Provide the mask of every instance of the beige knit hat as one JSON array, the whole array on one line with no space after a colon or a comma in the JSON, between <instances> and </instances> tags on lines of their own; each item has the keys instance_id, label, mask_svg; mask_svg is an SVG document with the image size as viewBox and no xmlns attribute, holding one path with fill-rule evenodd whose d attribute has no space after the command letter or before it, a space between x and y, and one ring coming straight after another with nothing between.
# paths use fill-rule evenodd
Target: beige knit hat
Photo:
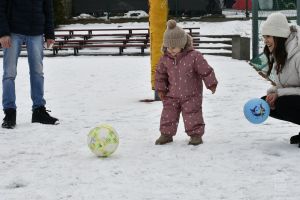
<instances>
[{"instance_id":1,"label":"beige knit hat","mask_svg":"<svg viewBox=\"0 0 300 200\"><path fill-rule=\"evenodd\" d=\"M177 47L184 48L187 43L187 39L188 37L186 32L181 28L176 25L177 24L175 20L169 20L167 23L167 28L165 32L164 31L163 46L166 47Z\"/></svg>"},{"instance_id":2,"label":"beige knit hat","mask_svg":"<svg viewBox=\"0 0 300 200\"><path fill-rule=\"evenodd\" d=\"M279 37L288 38L288 37L290 34L291 33L289 24L285 15L279 12L275 12L277 13L273 13L268 16L266 21L262 24L261 29L261 31L262 35L266 35Z\"/></svg>"}]
</instances>

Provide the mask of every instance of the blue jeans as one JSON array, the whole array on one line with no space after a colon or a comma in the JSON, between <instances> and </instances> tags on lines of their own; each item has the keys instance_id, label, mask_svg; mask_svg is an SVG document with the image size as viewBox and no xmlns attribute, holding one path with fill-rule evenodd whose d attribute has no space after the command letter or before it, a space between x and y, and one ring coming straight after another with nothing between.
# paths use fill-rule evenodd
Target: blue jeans
<instances>
[{"instance_id":1,"label":"blue jeans","mask_svg":"<svg viewBox=\"0 0 300 200\"><path fill-rule=\"evenodd\" d=\"M21 46L24 42L27 48L28 60L30 72L31 98L33 102L33 109L41 106L45 106L46 102L44 98L44 85L43 62L43 35L33 36L29 36L11 33L11 48L4 48L3 63L3 77L2 81L3 91L2 101L3 109L11 108L16 109L16 105L15 103L16 99L15 90L15 80L17 73L17 64L18 60L21 50Z\"/></svg>"}]
</instances>

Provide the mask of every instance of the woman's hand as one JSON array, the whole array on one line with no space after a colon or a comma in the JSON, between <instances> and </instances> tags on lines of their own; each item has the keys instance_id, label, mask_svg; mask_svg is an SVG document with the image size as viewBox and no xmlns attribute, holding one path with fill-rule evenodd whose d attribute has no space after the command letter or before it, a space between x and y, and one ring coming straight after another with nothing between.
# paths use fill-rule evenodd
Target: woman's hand
<instances>
[{"instance_id":1,"label":"woman's hand","mask_svg":"<svg viewBox=\"0 0 300 200\"><path fill-rule=\"evenodd\" d=\"M266 100L270 106L270 107L273 111L275 108L275 101L276 101L278 97L277 93L271 93L266 96Z\"/></svg>"}]
</instances>

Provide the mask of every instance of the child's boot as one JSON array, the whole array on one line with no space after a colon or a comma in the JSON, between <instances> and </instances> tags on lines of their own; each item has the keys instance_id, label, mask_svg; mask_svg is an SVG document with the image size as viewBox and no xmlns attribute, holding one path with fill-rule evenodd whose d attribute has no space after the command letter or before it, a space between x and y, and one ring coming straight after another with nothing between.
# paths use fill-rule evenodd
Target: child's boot
<instances>
[{"instance_id":1,"label":"child's boot","mask_svg":"<svg viewBox=\"0 0 300 200\"><path fill-rule=\"evenodd\" d=\"M168 135L162 134L161 134L159 138L156 140L155 145L163 145L168 143L173 142L173 137Z\"/></svg>"},{"instance_id":2,"label":"child's boot","mask_svg":"<svg viewBox=\"0 0 300 200\"><path fill-rule=\"evenodd\" d=\"M191 145L198 145L203 143L202 137L200 136L191 136L190 140L188 144Z\"/></svg>"}]
</instances>

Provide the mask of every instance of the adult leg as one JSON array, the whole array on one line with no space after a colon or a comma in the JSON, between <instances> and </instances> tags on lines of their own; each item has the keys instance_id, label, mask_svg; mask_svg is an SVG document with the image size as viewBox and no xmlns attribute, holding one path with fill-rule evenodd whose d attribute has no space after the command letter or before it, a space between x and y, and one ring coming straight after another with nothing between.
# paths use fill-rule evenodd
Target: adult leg
<instances>
[{"instance_id":1,"label":"adult leg","mask_svg":"<svg viewBox=\"0 0 300 200\"><path fill-rule=\"evenodd\" d=\"M58 119L49 115L48 111L45 107L46 102L44 98L44 84L43 61L43 36L42 35L38 36L26 36L26 42L28 55L28 59L30 70L31 97L33 102L32 109L33 109L32 118L32 123L53 124L51 125L57 124Z\"/></svg>"},{"instance_id":2,"label":"adult leg","mask_svg":"<svg viewBox=\"0 0 300 200\"><path fill-rule=\"evenodd\" d=\"M300 95L290 95L288 96L284 96L278 97L278 98L275 102L275 109L270 111L270 116L277 119L291 122L300 125L300 119L299 115L300 111ZM300 146L300 133L297 135L295 135L290 138L290 143L293 144L299 144L299 148ZM267 98L266 97L265 95L262 99L263 99Z\"/></svg>"},{"instance_id":3,"label":"adult leg","mask_svg":"<svg viewBox=\"0 0 300 200\"><path fill-rule=\"evenodd\" d=\"M279 117L278 119L284 120L287 121L300 125L300 100L300 95L292 95L288 96L282 96L277 99L275 103L275 109ZM299 134L295 136L292 136L290 139L290 143L292 144L299 143L299 148L300 146L300 136Z\"/></svg>"},{"instance_id":4,"label":"adult leg","mask_svg":"<svg viewBox=\"0 0 300 200\"><path fill-rule=\"evenodd\" d=\"M290 95L286 96L279 96L275 102L275 109L270 111L270 116L277 119L287 121L300 125L300 115L299 117L300 109L300 95ZM267 97L261 97L264 99Z\"/></svg>"},{"instance_id":5,"label":"adult leg","mask_svg":"<svg viewBox=\"0 0 300 200\"><path fill-rule=\"evenodd\" d=\"M16 99L15 90L15 80L17 73L17 64L18 58L20 54L21 48L21 46L24 40L24 36L17 34L11 34L11 47L9 48L5 48L3 51L4 55L3 56L3 71L2 88L3 86L2 102L3 108L4 110L9 109L16 109L16 105L15 103Z\"/></svg>"},{"instance_id":6,"label":"adult leg","mask_svg":"<svg viewBox=\"0 0 300 200\"><path fill-rule=\"evenodd\" d=\"M23 42L23 36L15 34L11 34L11 46L10 48L6 48L2 51L4 51L3 60L3 71L2 88L3 86L2 102L3 108L5 115L4 120L3 118L2 128L12 129L15 127L16 123L16 106L15 101L16 103L15 86L15 80L17 73L17 64L18 58L20 54L21 48L21 46Z\"/></svg>"},{"instance_id":7,"label":"adult leg","mask_svg":"<svg viewBox=\"0 0 300 200\"><path fill-rule=\"evenodd\" d=\"M28 60L30 71L31 96L31 98L33 103L32 108L34 109L36 108L45 106L46 102L44 98L44 83L43 62L43 37L44 36L41 35L37 36L28 36L26 37L26 41L28 56Z\"/></svg>"}]
</instances>

